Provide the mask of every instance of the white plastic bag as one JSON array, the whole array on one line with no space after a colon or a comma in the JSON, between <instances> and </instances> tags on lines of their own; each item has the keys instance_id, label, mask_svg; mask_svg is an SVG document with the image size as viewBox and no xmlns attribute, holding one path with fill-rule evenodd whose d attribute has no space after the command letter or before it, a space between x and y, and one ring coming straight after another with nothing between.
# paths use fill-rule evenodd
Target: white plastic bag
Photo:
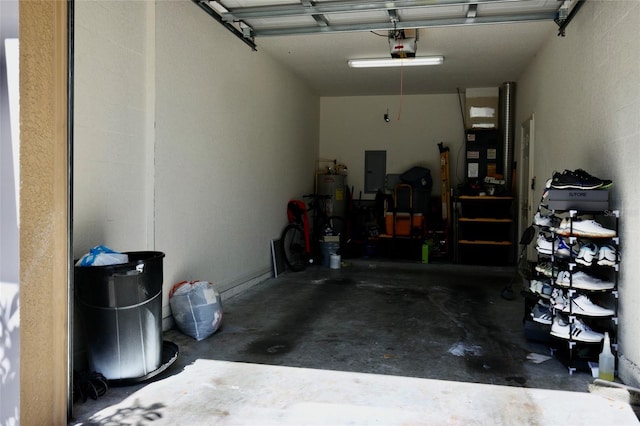
<instances>
[{"instance_id":1,"label":"white plastic bag","mask_svg":"<svg viewBox=\"0 0 640 426\"><path fill-rule=\"evenodd\" d=\"M196 281L184 281L174 285L169 294L169 301L174 319L180 331L185 334L199 341L203 340L216 332L221 324L223 311L221 297L211 282L195 280Z\"/></svg>"},{"instance_id":2,"label":"white plastic bag","mask_svg":"<svg viewBox=\"0 0 640 426\"><path fill-rule=\"evenodd\" d=\"M123 253L117 252L103 245L99 245L90 249L89 253L85 254L76 264L76 266L102 266L118 264L128 263L128 255Z\"/></svg>"}]
</instances>

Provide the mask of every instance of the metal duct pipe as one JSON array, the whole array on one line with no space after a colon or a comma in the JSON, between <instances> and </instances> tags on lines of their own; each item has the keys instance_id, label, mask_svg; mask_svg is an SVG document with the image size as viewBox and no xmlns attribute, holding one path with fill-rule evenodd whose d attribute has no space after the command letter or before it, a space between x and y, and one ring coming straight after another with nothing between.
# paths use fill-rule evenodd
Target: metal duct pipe
<instances>
[{"instance_id":1,"label":"metal duct pipe","mask_svg":"<svg viewBox=\"0 0 640 426\"><path fill-rule=\"evenodd\" d=\"M512 183L515 131L515 96L516 82L504 82L500 89L500 126L503 136L503 171L507 189L511 189Z\"/></svg>"}]
</instances>

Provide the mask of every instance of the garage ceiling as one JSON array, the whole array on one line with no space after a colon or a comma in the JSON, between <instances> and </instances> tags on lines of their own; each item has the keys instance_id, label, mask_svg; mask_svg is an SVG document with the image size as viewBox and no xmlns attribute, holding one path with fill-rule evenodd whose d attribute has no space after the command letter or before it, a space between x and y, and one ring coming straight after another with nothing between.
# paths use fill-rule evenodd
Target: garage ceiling
<instances>
[{"instance_id":1,"label":"garage ceiling","mask_svg":"<svg viewBox=\"0 0 640 426\"><path fill-rule=\"evenodd\" d=\"M500 86L504 81L516 81L547 38L557 36L564 21L557 19L560 13L576 12L578 0L561 1L555 0L404 0L388 1L342 0L223 0L219 1L193 0L198 5L234 32L247 43L268 54L301 77L321 96L387 95L400 93L401 77L403 94L453 93L460 88ZM418 29L417 56L443 55L445 63L439 66L371 69L350 69L347 64L348 59L390 57L388 38L389 30ZM244 47L239 41L238 48Z\"/></svg>"}]
</instances>

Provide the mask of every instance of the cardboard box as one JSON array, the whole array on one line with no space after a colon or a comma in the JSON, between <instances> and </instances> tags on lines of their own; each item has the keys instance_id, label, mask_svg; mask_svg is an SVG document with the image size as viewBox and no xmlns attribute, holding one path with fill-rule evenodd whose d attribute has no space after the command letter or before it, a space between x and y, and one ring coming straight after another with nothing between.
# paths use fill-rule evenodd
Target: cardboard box
<instances>
[{"instance_id":1,"label":"cardboard box","mask_svg":"<svg viewBox=\"0 0 640 426\"><path fill-rule=\"evenodd\" d=\"M499 89L497 88L488 88L466 89L465 108L465 123L466 129L497 129L499 126Z\"/></svg>"},{"instance_id":2,"label":"cardboard box","mask_svg":"<svg viewBox=\"0 0 640 426\"><path fill-rule=\"evenodd\" d=\"M552 210L560 210L564 211L568 210L597 211L603 211L609 209L609 190L600 190L550 189L548 196L548 208Z\"/></svg>"}]
</instances>

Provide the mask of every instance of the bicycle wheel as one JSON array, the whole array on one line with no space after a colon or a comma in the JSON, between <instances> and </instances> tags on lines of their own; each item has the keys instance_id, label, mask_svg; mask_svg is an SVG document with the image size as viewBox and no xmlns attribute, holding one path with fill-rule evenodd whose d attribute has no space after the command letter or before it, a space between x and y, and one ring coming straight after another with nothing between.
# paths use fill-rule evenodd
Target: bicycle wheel
<instances>
[{"instance_id":1,"label":"bicycle wheel","mask_svg":"<svg viewBox=\"0 0 640 426\"><path fill-rule=\"evenodd\" d=\"M308 256L306 248L303 228L297 224L289 224L284 229L281 237L281 241L283 245L283 250L284 260L289 269L295 272L301 271L306 268L308 260Z\"/></svg>"}]
</instances>

